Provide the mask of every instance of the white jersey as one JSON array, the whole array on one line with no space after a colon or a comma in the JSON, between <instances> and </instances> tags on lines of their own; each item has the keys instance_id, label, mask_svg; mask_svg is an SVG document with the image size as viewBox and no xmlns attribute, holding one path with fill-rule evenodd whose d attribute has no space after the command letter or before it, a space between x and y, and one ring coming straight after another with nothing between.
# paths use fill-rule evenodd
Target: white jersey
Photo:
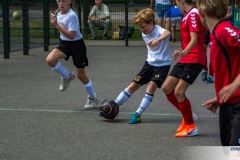
<instances>
[{"instance_id":1,"label":"white jersey","mask_svg":"<svg viewBox=\"0 0 240 160\"><path fill-rule=\"evenodd\" d=\"M158 38L159 38L166 29L163 28L157 25L155 25L155 27L153 31L150 34L146 35L143 32L142 35L143 40L147 46L148 52L148 53L146 61L150 64L148 65L155 66L163 66L170 65L171 63L171 52L170 47L169 38L167 38L159 42L157 46L153 47L150 48L148 45L149 42Z\"/></svg>"},{"instance_id":2,"label":"white jersey","mask_svg":"<svg viewBox=\"0 0 240 160\"><path fill-rule=\"evenodd\" d=\"M77 15L76 12L71 9L70 9L68 13L67 14L63 14L63 15L58 12L57 17L57 23L62 27L70 31L76 31L76 34L73 40L71 39L70 39L60 32L60 37L62 40L69 41L74 41L79 40L83 38L82 34L80 33L79 20Z\"/></svg>"}]
</instances>

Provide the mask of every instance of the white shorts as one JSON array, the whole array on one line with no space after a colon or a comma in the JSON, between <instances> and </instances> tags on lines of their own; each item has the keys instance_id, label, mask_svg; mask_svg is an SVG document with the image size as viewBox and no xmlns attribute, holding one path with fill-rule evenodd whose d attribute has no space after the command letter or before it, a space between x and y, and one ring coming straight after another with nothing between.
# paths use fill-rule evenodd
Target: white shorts
<instances>
[{"instance_id":1,"label":"white shorts","mask_svg":"<svg viewBox=\"0 0 240 160\"><path fill-rule=\"evenodd\" d=\"M172 26L176 26L177 22L180 26L182 19L182 17L172 17L171 20Z\"/></svg>"}]
</instances>

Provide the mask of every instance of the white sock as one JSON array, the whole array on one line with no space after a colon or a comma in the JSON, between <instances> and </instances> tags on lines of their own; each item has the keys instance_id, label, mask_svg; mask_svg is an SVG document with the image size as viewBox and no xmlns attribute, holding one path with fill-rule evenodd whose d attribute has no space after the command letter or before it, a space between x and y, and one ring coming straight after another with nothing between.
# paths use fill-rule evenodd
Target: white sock
<instances>
[{"instance_id":1,"label":"white sock","mask_svg":"<svg viewBox=\"0 0 240 160\"><path fill-rule=\"evenodd\" d=\"M122 91L118 96L115 101L119 106L123 104L125 102L131 97L131 93L129 93L126 89Z\"/></svg>"},{"instance_id":2,"label":"white sock","mask_svg":"<svg viewBox=\"0 0 240 160\"><path fill-rule=\"evenodd\" d=\"M69 76L69 71L58 61L57 65L51 69L53 70L59 74L63 77L65 78L69 78L70 74Z\"/></svg>"},{"instance_id":3,"label":"white sock","mask_svg":"<svg viewBox=\"0 0 240 160\"><path fill-rule=\"evenodd\" d=\"M93 85L90 79L89 78L89 82L88 83L84 85L85 89L88 94L89 97L93 97L96 98L97 97L95 92L94 89Z\"/></svg>"},{"instance_id":4,"label":"white sock","mask_svg":"<svg viewBox=\"0 0 240 160\"><path fill-rule=\"evenodd\" d=\"M143 98L141 103L137 111L136 112L140 115L146 110L152 101L153 97L152 95L146 94L145 94L144 98Z\"/></svg>"}]
</instances>

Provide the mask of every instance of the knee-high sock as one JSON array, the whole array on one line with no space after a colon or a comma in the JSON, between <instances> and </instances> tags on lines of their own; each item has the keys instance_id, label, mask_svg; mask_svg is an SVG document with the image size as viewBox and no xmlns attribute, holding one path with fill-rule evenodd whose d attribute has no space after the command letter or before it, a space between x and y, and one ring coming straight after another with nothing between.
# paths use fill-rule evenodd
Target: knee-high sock
<instances>
[{"instance_id":1,"label":"knee-high sock","mask_svg":"<svg viewBox=\"0 0 240 160\"><path fill-rule=\"evenodd\" d=\"M174 93L174 91L169 94L167 96L168 101L171 103L179 110L179 105Z\"/></svg>"},{"instance_id":2,"label":"knee-high sock","mask_svg":"<svg viewBox=\"0 0 240 160\"><path fill-rule=\"evenodd\" d=\"M90 79L89 78L89 82L88 83L84 85L85 89L87 92L89 97L93 97L96 98L97 97L95 92L94 89L93 85Z\"/></svg>"},{"instance_id":3,"label":"knee-high sock","mask_svg":"<svg viewBox=\"0 0 240 160\"><path fill-rule=\"evenodd\" d=\"M152 101L153 99L153 95L150 95L146 93L143 99L142 100L142 101L137 111L136 112L140 115L146 110Z\"/></svg>"},{"instance_id":4,"label":"knee-high sock","mask_svg":"<svg viewBox=\"0 0 240 160\"><path fill-rule=\"evenodd\" d=\"M129 93L126 89L122 91L118 96L115 101L119 106L123 104L125 102L131 97L131 93Z\"/></svg>"},{"instance_id":5,"label":"knee-high sock","mask_svg":"<svg viewBox=\"0 0 240 160\"><path fill-rule=\"evenodd\" d=\"M189 100L187 99L186 98L183 102L179 102L179 109L182 114L183 117L186 124L188 125L192 125L194 123L192 115L191 105Z\"/></svg>"},{"instance_id":6,"label":"knee-high sock","mask_svg":"<svg viewBox=\"0 0 240 160\"><path fill-rule=\"evenodd\" d=\"M58 61L57 65L51 69L53 70L59 74L63 77L65 78L69 78L69 71Z\"/></svg>"}]
</instances>

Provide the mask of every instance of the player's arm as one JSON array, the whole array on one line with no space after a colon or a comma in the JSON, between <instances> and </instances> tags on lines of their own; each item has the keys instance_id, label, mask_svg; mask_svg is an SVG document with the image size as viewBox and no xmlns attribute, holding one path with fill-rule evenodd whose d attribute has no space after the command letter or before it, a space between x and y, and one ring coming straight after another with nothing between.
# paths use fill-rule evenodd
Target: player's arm
<instances>
[{"instance_id":1,"label":"player's arm","mask_svg":"<svg viewBox=\"0 0 240 160\"><path fill-rule=\"evenodd\" d=\"M62 26L57 23L57 19L56 16L52 15L51 16L50 22L53 24L56 29L57 29L63 34L70 39L74 39L74 38L76 34L76 32L74 31L70 31L66 29Z\"/></svg>"},{"instance_id":2,"label":"player's arm","mask_svg":"<svg viewBox=\"0 0 240 160\"><path fill-rule=\"evenodd\" d=\"M191 39L186 48L182 51L174 51L173 55L172 56L173 60L178 60L183 57L187 55L190 51L198 42L198 33L196 32L192 32L190 33Z\"/></svg>"},{"instance_id":3,"label":"player's arm","mask_svg":"<svg viewBox=\"0 0 240 160\"><path fill-rule=\"evenodd\" d=\"M153 47L158 45L158 43L164 39L168 38L169 36L170 38L170 31L164 29L165 31L164 30L160 37L148 43L149 47Z\"/></svg>"},{"instance_id":4,"label":"player's arm","mask_svg":"<svg viewBox=\"0 0 240 160\"><path fill-rule=\"evenodd\" d=\"M155 39L159 42L162 41L164 39L169 38L171 33L169 32L171 31L165 30L158 39Z\"/></svg>"},{"instance_id":5,"label":"player's arm","mask_svg":"<svg viewBox=\"0 0 240 160\"><path fill-rule=\"evenodd\" d=\"M72 41L75 37L76 33L76 31L70 31L59 25L58 25L54 27L56 27L56 29L57 29L63 34L70 39L72 39Z\"/></svg>"},{"instance_id":6,"label":"player's arm","mask_svg":"<svg viewBox=\"0 0 240 160\"><path fill-rule=\"evenodd\" d=\"M190 35L191 39L186 48L182 51L183 57L189 53L194 47L198 42L198 32L191 32Z\"/></svg>"},{"instance_id":7,"label":"player's arm","mask_svg":"<svg viewBox=\"0 0 240 160\"><path fill-rule=\"evenodd\" d=\"M226 102L233 93L237 91L240 87L240 73L235 80L230 84L222 88L219 93L219 98L221 102Z\"/></svg>"}]
</instances>

